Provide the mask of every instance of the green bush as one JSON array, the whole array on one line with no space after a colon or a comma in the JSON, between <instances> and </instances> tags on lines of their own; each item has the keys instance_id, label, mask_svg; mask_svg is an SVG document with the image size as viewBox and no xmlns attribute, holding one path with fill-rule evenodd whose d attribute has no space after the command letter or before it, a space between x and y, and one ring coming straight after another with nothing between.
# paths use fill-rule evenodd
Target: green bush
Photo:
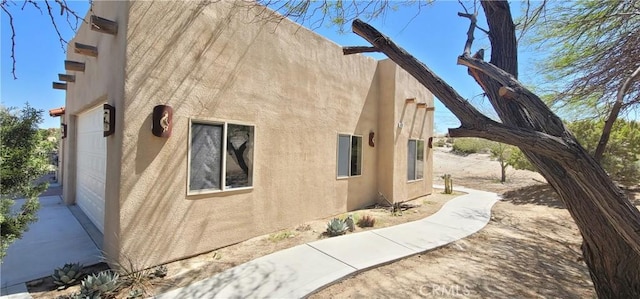
<instances>
[{"instance_id":1,"label":"green bush","mask_svg":"<svg viewBox=\"0 0 640 299\"><path fill-rule=\"evenodd\" d=\"M613 179L621 183L631 185L640 182L640 123L631 121L619 120L613 125L610 138L604 153L601 165ZM572 131L576 138L584 148L592 154L594 153L600 138L604 124L604 120L583 120L570 123L566 126ZM516 148L511 154L507 161L507 163L516 169L524 169L536 171L535 167L532 165L520 150Z\"/></svg>"},{"instance_id":2,"label":"green bush","mask_svg":"<svg viewBox=\"0 0 640 299\"><path fill-rule=\"evenodd\" d=\"M453 140L452 153L465 156L471 154L476 153L480 153L489 152L491 147L492 142L484 139L476 138L457 138Z\"/></svg>"},{"instance_id":3,"label":"green bush","mask_svg":"<svg viewBox=\"0 0 640 299\"><path fill-rule=\"evenodd\" d=\"M624 184L635 184L640 182L640 123L631 121L619 120L615 122L601 162L602 166L613 179ZM599 141L605 121L603 120L584 120L573 122L567 125L574 134L583 147L593 154Z\"/></svg>"},{"instance_id":4,"label":"green bush","mask_svg":"<svg viewBox=\"0 0 640 299\"><path fill-rule=\"evenodd\" d=\"M0 260L5 256L7 248L11 243L20 238L29 225L37 220L37 212L39 208L38 195L47 189L47 183L34 184L34 181L48 171L49 163L47 154L51 147L51 143L46 141L46 136L38 128L38 124L42 122L43 111L30 107L28 104L20 110L0 106L0 240ZM20 209L12 209L15 198L26 198L25 202Z\"/></svg>"}]
</instances>

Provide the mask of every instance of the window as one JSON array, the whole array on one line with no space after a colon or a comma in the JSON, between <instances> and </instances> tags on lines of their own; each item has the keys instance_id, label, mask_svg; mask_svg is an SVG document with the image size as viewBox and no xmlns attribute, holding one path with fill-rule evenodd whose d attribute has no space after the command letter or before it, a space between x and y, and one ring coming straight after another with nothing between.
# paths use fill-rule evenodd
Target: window
<instances>
[{"instance_id":1,"label":"window","mask_svg":"<svg viewBox=\"0 0 640 299\"><path fill-rule=\"evenodd\" d=\"M203 123L191 122L189 168L188 193L193 194L252 187L253 155L253 144L254 128L250 126L224 123Z\"/></svg>"},{"instance_id":2,"label":"window","mask_svg":"<svg viewBox=\"0 0 640 299\"><path fill-rule=\"evenodd\" d=\"M362 167L362 136L342 135L341 133L338 137L338 152L337 171L338 177L344 177L361 175Z\"/></svg>"},{"instance_id":3,"label":"window","mask_svg":"<svg viewBox=\"0 0 640 299\"><path fill-rule=\"evenodd\" d=\"M424 140L420 140L410 139L408 142L408 165L407 172L409 181L423 179L424 171Z\"/></svg>"}]
</instances>

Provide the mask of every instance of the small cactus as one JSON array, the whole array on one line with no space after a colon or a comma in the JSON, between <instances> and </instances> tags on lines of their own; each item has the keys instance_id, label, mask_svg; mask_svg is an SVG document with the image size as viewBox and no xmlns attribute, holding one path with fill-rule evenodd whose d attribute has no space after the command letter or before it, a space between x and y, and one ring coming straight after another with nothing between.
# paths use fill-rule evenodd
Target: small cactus
<instances>
[{"instance_id":1,"label":"small cactus","mask_svg":"<svg viewBox=\"0 0 640 299\"><path fill-rule=\"evenodd\" d=\"M327 223L327 227L326 231L329 236L336 236L345 234L348 228L344 221L338 218L333 218L332 220Z\"/></svg>"},{"instance_id":2,"label":"small cactus","mask_svg":"<svg viewBox=\"0 0 640 299\"><path fill-rule=\"evenodd\" d=\"M446 174L441 177L444 179L445 187L444 193L447 194L453 194L453 186L451 176L450 174Z\"/></svg>"},{"instance_id":3,"label":"small cactus","mask_svg":"<svg viewBox=\"0 0 640 299\"><path fill-rule=\"evenodd\" d=\"M74 283L79 280L83 273L82 270L83 266L79 263L66 263L63 267L55 269L52 275L53 283L57 285L59 289L63 289L68 287Z\"/></svg>"},{"instance_id":4,"label":"small cactus","mask_svg":"<svg viewBox=\"0 0 640 299\"><path fill-rule=\"evenodd\" d=\"M103 271L98 274L93 274L88 276L82 281L81 290L81 296L84 298L98 298L105 294L115 291L118 286L119 275L111 271Z\"/></svg>"},{"instance_id":5,"label":"small cactus","mask_svg":"<svg viewBox=\"0 0 640 299\"><path fill-rule=\"evenodd\" d=\"M361 218L360 218L358 222L358 226L363 227L373 227L375 223L375 219L374 217L369 215L366 215Z\"/></svg>"}]
</instances>

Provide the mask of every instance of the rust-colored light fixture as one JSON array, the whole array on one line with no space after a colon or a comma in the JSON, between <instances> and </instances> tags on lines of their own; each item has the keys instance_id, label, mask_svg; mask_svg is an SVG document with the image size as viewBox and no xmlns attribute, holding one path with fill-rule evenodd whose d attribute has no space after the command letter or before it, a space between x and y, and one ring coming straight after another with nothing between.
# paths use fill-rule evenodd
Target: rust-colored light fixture
<instances>
[{"instance_id":1,"label":"rust-colored light fixture","mask_svg":"<svg viewBox=\"0 0 640 299\"><path fill-rule=\"evenodd\" d=\"M154 136L161 137L167 138L171 136L173 122L172 121L173 111L172 107L165 105L158 105L154 107L153 112L152 121L153 119L152 132Z\"/></svg>"},{"instance_id":2,"label":"rust-colored light fixture","mask_svg":"<svg viewBox=\"0 0 640 299\"><path fill-rule=\"evenodd\" d=\"M108 104L104 104L103 109L104 107L104 115L103 119L104 121L103 136L105 137L114 134L115 130L115 107Z\"/></svg>"},{"instance_id":3,"label":"rust-colored light fixture","mask_svg":"<svg viewBox=\"0 0 640 299\"><path fill-rule=\"evenodd\" d=\"M374 147L375 147L375 133L372 131L370 131L369 136L369 146Z\"/></svg>"},{"instance_id":4,"label":"rust-colored light fixture","mask_svg":"<svg viewBox=\"0 0 640 299\"><path fill-rule=\"evenodd\" d=\"M433 137L429 137L428 142L428 148L432 148L433 146Z\"/></svg>"},{"instance_id":5,"label":"rust-colored light fixture","mask_svg":"<svg viewBox=\"0 0 640 299\"><path fill-rule=\"evenodd\" d=\"M62 123L61 126L61 138L66 138L67 136L67 124Z\"/></svg>"}]
</instances>

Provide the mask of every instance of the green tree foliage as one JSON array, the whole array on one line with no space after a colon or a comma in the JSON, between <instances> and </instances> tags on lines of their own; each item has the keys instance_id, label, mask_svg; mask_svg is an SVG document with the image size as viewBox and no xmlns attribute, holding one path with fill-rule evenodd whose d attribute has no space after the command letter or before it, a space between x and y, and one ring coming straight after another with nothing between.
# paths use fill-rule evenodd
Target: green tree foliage
<instances>
[{"instance_id":1,"label":"green tree foliage","mask_svg":"<svg viewBox=\"0 0 640 299\"><path fill-rule=\"evenodd\" d=\"M640 183L640 123L632 121L618 120L613 127L610 140L607 145L601 164L611 177L613 179L621 183L630 185ZM586 120L575 121L568 124L569 129L574 133L577 139L589 152L593 153L596 149L605 121L588 119ZM508 164L517 169L525 169L535 171L534 167L526 158L517 147L508 159Z\"/></svg>"},{"instance_id":2,"label":"green tree foliage","mask_svg":"<svg viewBox=\"0 0 640 299\"><path fill-rule=\"evenodd\" d=\"M513 153L517 148L517 147L497 142L492 142L490 145L490 149L491 157L498 161L500 166L501 172L501 181L502 183L506 182L506 170L509 165L510 158Z\"/></svg>"},{"instance_id":3,"label":"green tree foliage","mask_svg":"<svg viewBox=\"0 0 640 299\"><path fill-rule=\"evenodd\" d=\"M0 228L2 242L0 250L0 259L5 256L6 250L11 243L22 236L23 232L27 230L29 224L37 220L36 214L39 207L38 197L47 187L47 183L34 184L35 181L49 170L48 154L52 147L52 143L46 140L47 132L38 130L38 124L42 122L43 112L27 105L20 110L10 108L0 107L0 137L1 143L0 152ZM14 207L14 199L23 197L27 199L21 208Z\"/></svg>"},{"instance_id":4,"label":"green tree foliage","mask_svg":"<svg viewBox=\"0 0 640 299\"><path fill-rule=\"evenodd\" d=\"M610 139L605 150L601 164L613 179L624 184L634 184L640 182L640 123L631 121L619 120L614 123ZM605 122L598 120L583 120L570 123L568 126L582 145L590 152L594 152L597 145Z\"/></svg>"},{"instance_id":5,"label":"green tree foliage","mask_svg":"<svg viewBox=\"0 0 640 299\"><path fill-rule=\"evenodd\" d=\"M544 53L554 53L550 55L543 55L544 59L540 65L542 73L546 74L546 81L553 93L544 97L564 113L578 115L584 118L585 115L603 117L610 112L612 103L616 101L616 94L623 83L640 65L640 0L619 1L615 0L581 0L566 2L554 2L547 4L546 13L536 15L536 19L533 28L534 34L529 37L528 42ZM629 110L640 103L640 82L634 81L628 90L621 111Z\"/></svg>"}]
</instances>

